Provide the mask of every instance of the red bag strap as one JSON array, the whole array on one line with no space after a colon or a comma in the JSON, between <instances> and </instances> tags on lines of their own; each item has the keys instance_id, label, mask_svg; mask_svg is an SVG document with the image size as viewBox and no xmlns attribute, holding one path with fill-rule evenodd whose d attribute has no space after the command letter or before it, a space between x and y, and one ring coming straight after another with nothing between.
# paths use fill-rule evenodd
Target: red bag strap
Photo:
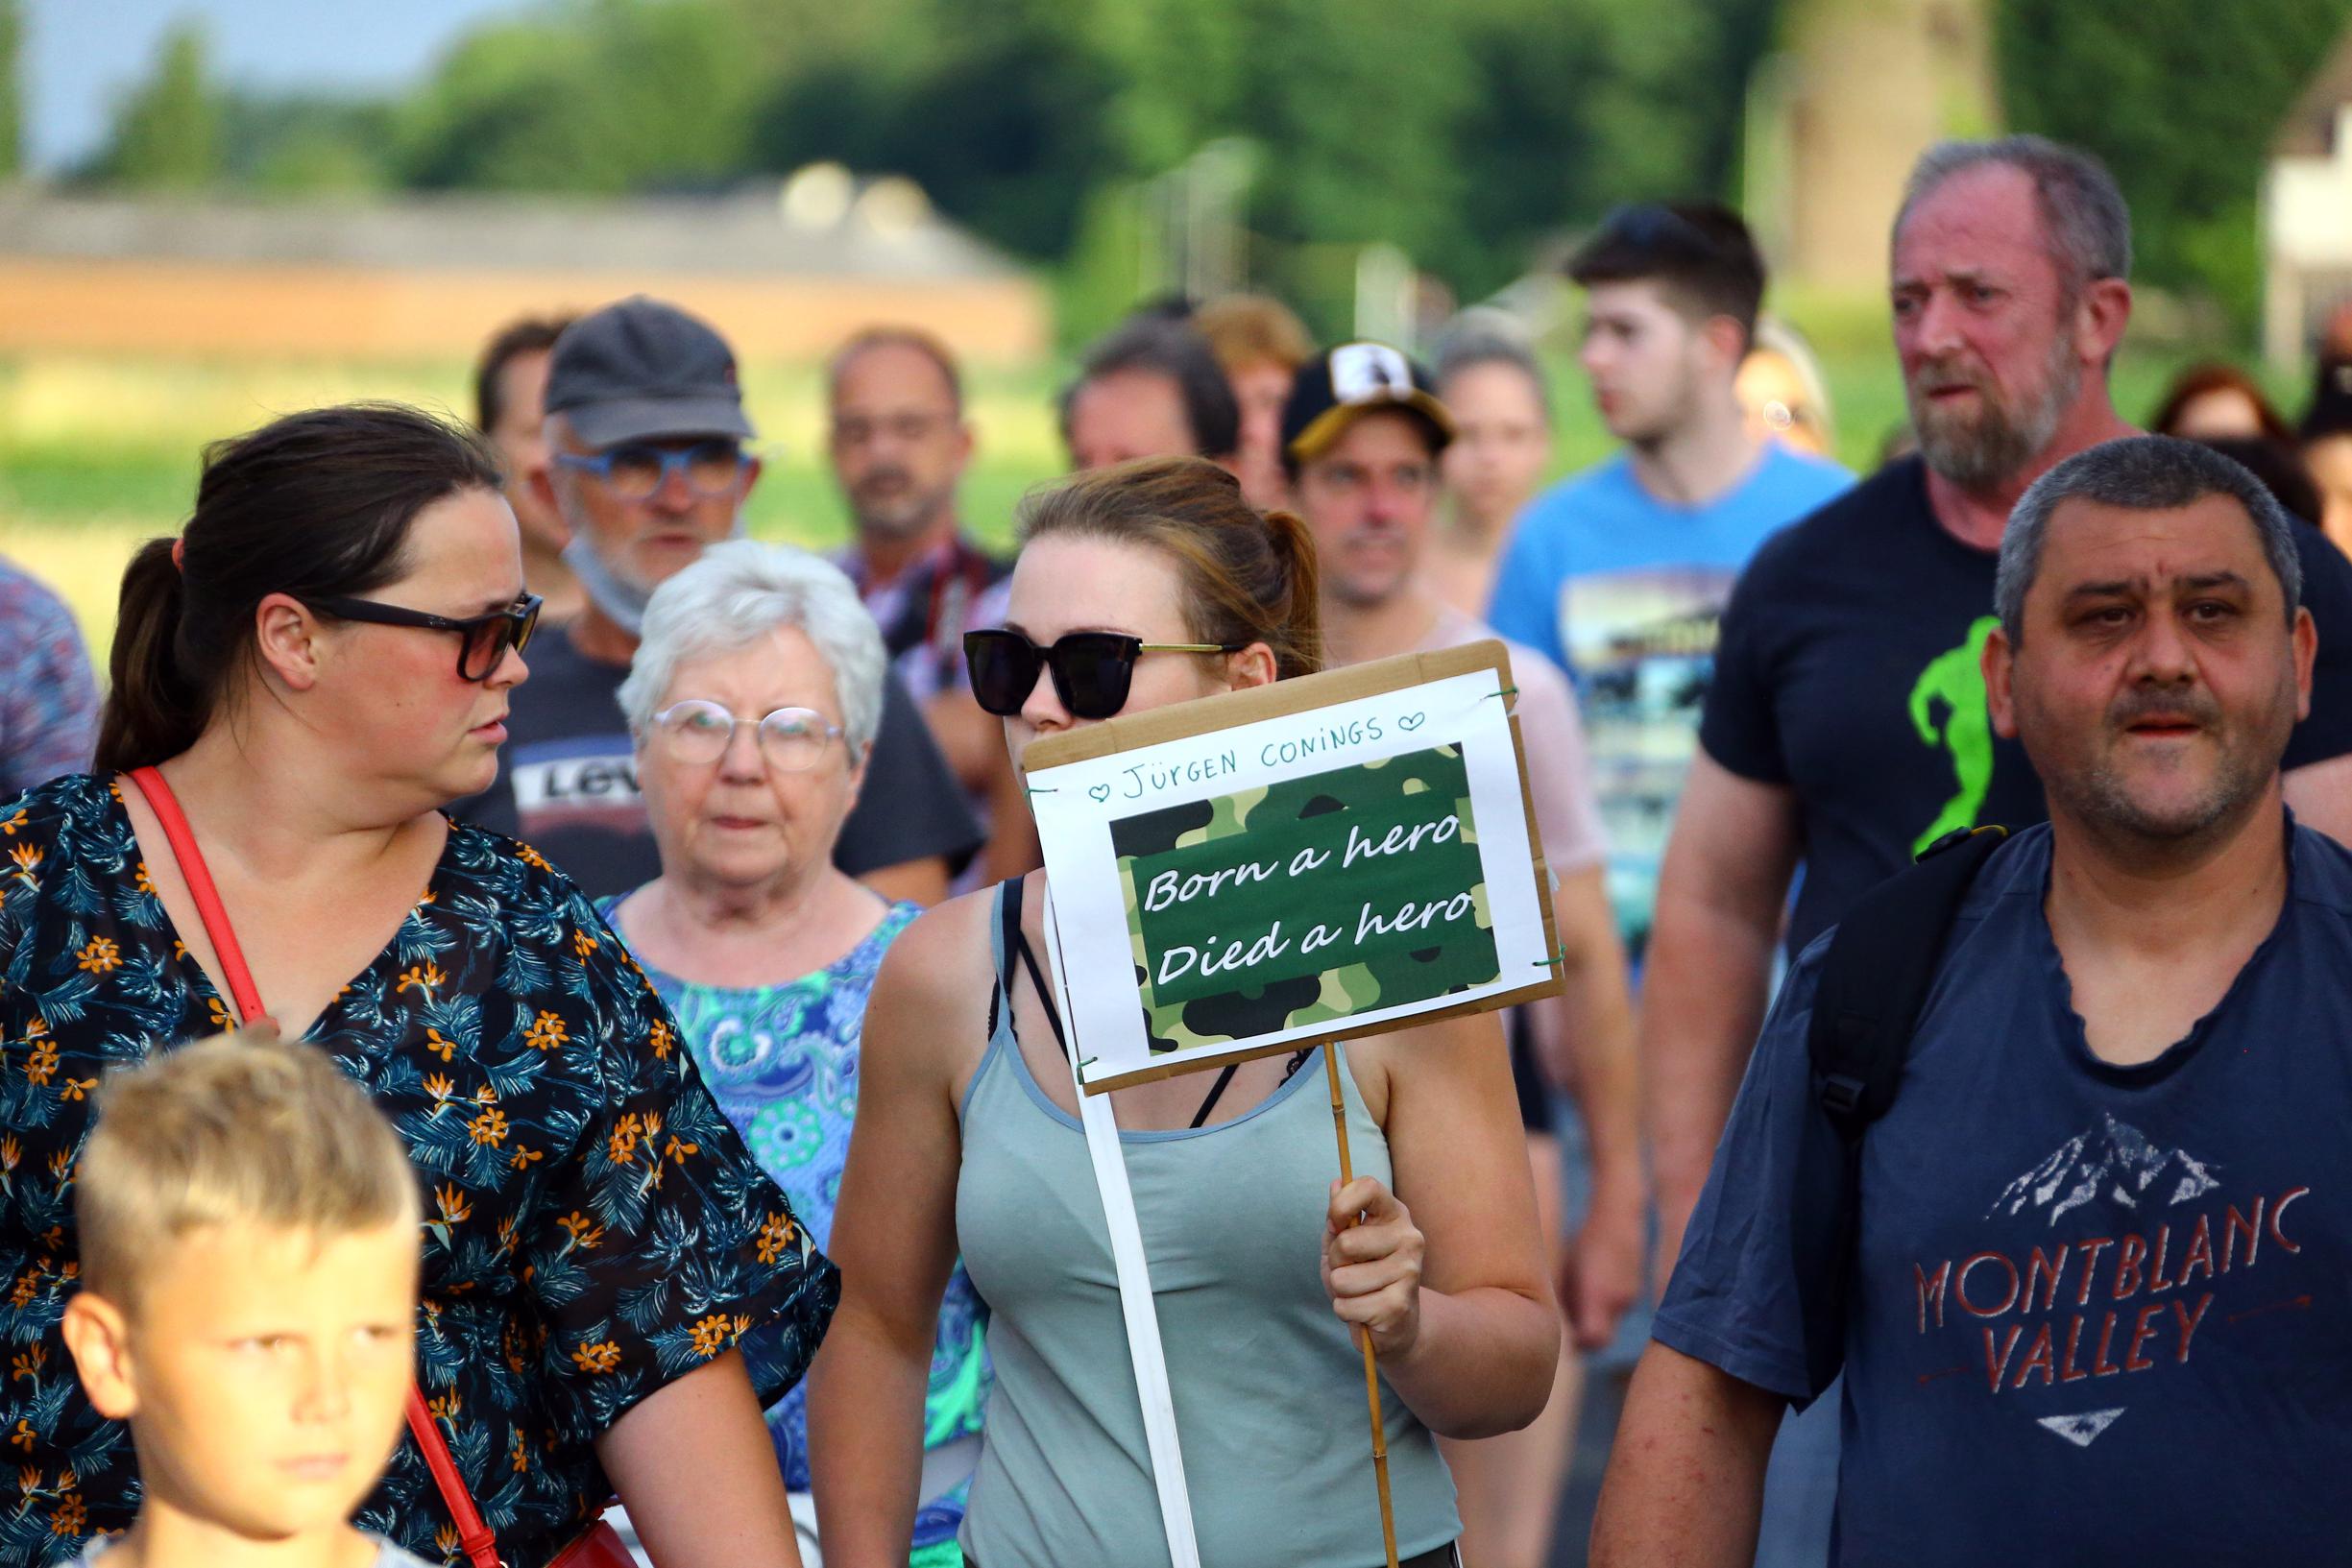
<instances>
[{"instance_id":1,"label":"red bag strap","mask_svg":"<svg viewBox=\"0 0 2352 1568\"><path fill-rule=\"evenodd\" d=\"M158 817L230 988L242 1023L251 1023L265 1016L264 1008L216 887L185 816L168 784L156 766L135 768L129 775Z\"/></svg>"},{"instance_id":2,"label":"red bag strap","mask_svg":"<svg viewBox=\"0 0 2352 1568\"><path fill-rule=\"evenodd\" d=\"M461 1548L474 1568L503 1568L496 1547L495 1535L477 1511L452 1456L420 1389L412 1383L407 1395L406 1417L410 1432L423 1455L457 1528Z\"/></svg>"},{"instance_id":3,"label":"red bag strap","mask_svg":"<svg viewBox=\"0 0 2352 1568\"><path fill-rule=\"evenodd\" d=\"M129 774L158 817L229 983L242 1022L250 1023L266 1015L264 1007L217 890L185 816L168 784L158 768L146 765ZM461 1546L474 1568L502 1568L493 1533L481 1518L426 1402L412 1380L406 1402L406 1421L458 1530Z\"/></svg>"}]
</instances>

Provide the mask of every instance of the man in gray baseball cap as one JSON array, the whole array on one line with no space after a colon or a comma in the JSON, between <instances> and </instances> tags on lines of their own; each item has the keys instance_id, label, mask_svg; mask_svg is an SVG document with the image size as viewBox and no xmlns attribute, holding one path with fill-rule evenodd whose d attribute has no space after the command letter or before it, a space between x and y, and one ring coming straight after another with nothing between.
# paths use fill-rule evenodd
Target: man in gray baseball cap
<instances>
[{"instance_id":1,"label":"man in gray baseball cap","mask_svg":"<svg viewBox=\"0 0 2352 1568\"><path fill-rule=\"evenodd\" d=\"M528 841L594 897L630 891L661 871L635 774L634 750L617 701L651 591L715 543L741 532L741 508L762 472L731 348L711 326L676 306L639 295L581 317L563 332L551 352L545 404L549 464L531 480L572 531L565 558L587 590L588 607L563 634L533 644L530 680L515 691L498 781L456 812ZM887 896L934 901L982 841L978 824L907 691L891 677L864 788L837 843L836 864Z\"/></svg>"}]
</instances>

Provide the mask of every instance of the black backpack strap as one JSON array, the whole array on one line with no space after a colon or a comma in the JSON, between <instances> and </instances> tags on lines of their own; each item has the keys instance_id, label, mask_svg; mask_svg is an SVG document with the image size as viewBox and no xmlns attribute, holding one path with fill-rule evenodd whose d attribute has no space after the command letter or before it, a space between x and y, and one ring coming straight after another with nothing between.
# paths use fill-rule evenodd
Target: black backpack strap
<instances>
[{"instance_id":1,"label":"black backpack strap","mask_svg":"<svg viewBox=\"0 0 2352 1568\"><path fill-rule=\"evenodd\" d=\"M1938 971L1954 918L1979 870L2005 839L2005 828L1959 829L1927 848L1914 864L1872 888L1842 917L1823 963L1809 1022L1808 1046L1818 1099L1851 1145L1893 1104L1913 1031Z\"/></svg>"}]
</instances>

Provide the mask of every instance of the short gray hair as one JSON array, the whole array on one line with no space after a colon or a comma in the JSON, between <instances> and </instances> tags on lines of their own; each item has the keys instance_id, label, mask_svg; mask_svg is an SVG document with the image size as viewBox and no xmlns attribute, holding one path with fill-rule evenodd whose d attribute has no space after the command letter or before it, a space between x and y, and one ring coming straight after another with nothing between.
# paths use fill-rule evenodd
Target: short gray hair
<instances>
[{"instance_id":1,"label":"short gray hair","mask_svg":"<svg viewBox=\"0 0 2352 1568\"><path fill-rule=\"evenodd\" d=\"M1976 167L1997 166L2016 169L2031 180L2043 227L2067 297L2073 299L2091 283L2107 278L2128 279L2132 257L2130 212L2112 175L2096 156L2037 135L2017 134L1982 141L1948 140L1936 143L1922 154L1909 176L1892 232L1899 237L1915 207L1952 176Z\"/></svg>"},{"instance_id":2,"label":"short gray hair","mask_svg":"<svg viewBox=\"0 0 2352 1568\"><path fill-rule=\"evenodd\" d=\"M796 629L808 637L832 673L854 762L861 757L879 730L887 660L881 633L843 571L801 548L736 539L713 545L700 558L655 588L643 615L642 640L617 696L633 734L643 737L681 664L693 659L737 651L780 629Z\"/></svg>"},{"instance_id":3,"label":"short gray hair","mask_svg":"<svg viewBox=\"0 0 2352 1568\"><path fill-rule=\"evenodd\" d=\"M2021 641L2024 604L2038 571L2050 519L2062 502L2078 498L2136 511L2178 509L2210 495L2226 495L2243 505L2259 536L2267 561L2282 589L2290 626L2301 602L2302 570L2296 540L2287 512L2246 467L2202 444L2166 436L2139 435L2104 442L2061 461L2027 489L2013 510L2003 535L1998 562L1995 602L2002 630L2014 646Z\"/></svg>"},{"instance_id":4,"label":"short gray hair","mask_svg":"<svg viewBox=\"0 0 2352 1568\"><path fill-rule=\"evenodd\" d=\"M1500 365L1519 372L1531 384L1544 423L1550 425L1553 416L1550 389L1540 365L1527 340L1478 317L1492 317L1495 312L1467 312L1442 339L1436 356L1434 376L1442 401L1452 379L1466 372L1484 365Z\"/></svg>"}]
</instances>

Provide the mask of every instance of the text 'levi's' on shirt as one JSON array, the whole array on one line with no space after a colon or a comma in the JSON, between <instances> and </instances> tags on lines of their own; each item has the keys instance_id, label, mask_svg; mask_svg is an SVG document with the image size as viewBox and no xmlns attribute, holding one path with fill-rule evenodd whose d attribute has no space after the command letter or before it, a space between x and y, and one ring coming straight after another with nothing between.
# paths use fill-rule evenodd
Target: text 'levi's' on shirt
<instances>
[{"instance_id":1,"label":"text 'levi's' on shirt","mask_svg":"<svg viewBox=\"0 0 2352 1568\"><path fill-rule=\"evenodd\" d=\"M1962 910L1890 1112L1864 1133L1855 1167L1811 1086L1806 1034L1826 941L1814 943L1794 967L1758 1045L1654 1329L1662 1343L1802 1404L1845 1371L1837 1563L2312 1563L2345 1560L2352 1524L2352 855L2312 830L2290 830L2290 890L2277 924L2218 1006L2156 1060L2116 1066L2091 1052L2044 912L2050 836L2046 826L2021 834L1988 862ZM1850 1281L1839 1242L1852 1215L1860 1225Z\"/></svg>"}]
</instances>

